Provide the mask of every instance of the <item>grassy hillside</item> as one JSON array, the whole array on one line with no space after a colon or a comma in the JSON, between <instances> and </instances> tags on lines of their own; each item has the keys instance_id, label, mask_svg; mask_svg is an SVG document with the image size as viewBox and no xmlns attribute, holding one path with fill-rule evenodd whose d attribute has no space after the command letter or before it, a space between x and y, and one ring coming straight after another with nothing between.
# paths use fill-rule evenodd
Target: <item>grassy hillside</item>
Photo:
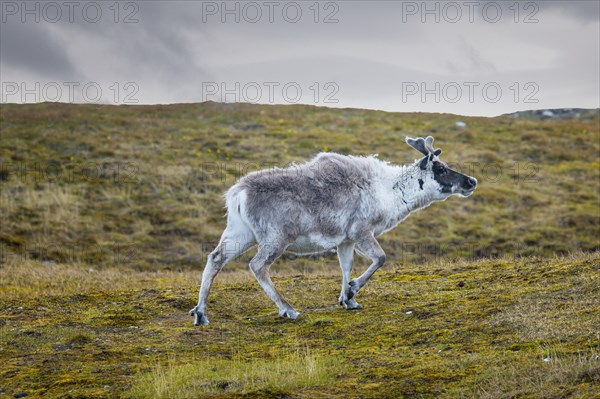
<instances>
[{"instance_id":1,"label":"grassy hillside","mask_svg":"<svg viewBox=\"0 0 600 399\"><path fill-rule=\"evenodd\" d=\"M10 257L60 263L83 263L97 267L118 264L146 270L200 267L206 254L211 251L224 227L222 193L247 171L305 160L322 151L358 154L378 153L380 157L395 163L411 163L419 154L404 144L404 136L434 135L444 152L441 158L478 178L480 185L474 196L465 200L454 198L413 216L381 241L390 259L397 261L419 261L441 257L481 257L507 254L548 256L577 250L592 251L600 249L600 116L592 111L583 119L534 121L508 117L480 118L438 114L406 114L347 109L332 109L307 106L273 106L213 103L160 106L116 106L49 104L0 106L0 121L2 133L0 183L2 188L0 246L3 261ZM312 269L321 267L312 260L294 259L281 263L280 268ZM454 126L459 119L467 123L467 129Z\"/></svg>"},{"instance_id":2,"label":"grassy hillside","mask_svg":"<svg viewBox=\"0 0 600 399\"><path fill-rule=\"evenodd\" d=\"M216 397L309 398L582 398L596 398L600 381L600 272L600 252L548 259L534 258L447 262L408 266L389 265L360 294L363 311L345 311L336 304L340 278L335 272L314 275L289 274L275 278L275 282L303 315L295 321L280 319L275 308L247 271L219 275L209 306L212 324L198 329L186 313L195 303L198 273L187 271L146 272L112 268L91 272L84 267L57 265L49 267L33 261L5 268L0 287L2 338L0 353L0 397L10 397L21 392L45 398L187 398Z\"/></svg>"},{"instance_id":3,"label":"grassy hillside","mask_svg":"<svg viewBox=\"0 0 600 399\"><path fill-rule=\"evenodd\" d=\"M58 104L0 105L0 397L89 398L195 398L199 397L330 398L594 398L600 381L600 117L597 110L570 120L536 120L512 117L476 118L438 114L398 114L363 110L205 103L162 106L111 106ZM294 321L279 319L276 309L246 269L250 254L228 266L217 279L209 301L210 326L195 328L186 312L195 305L201 268L225 226L222 193L246 172L312 158L319 151L378 155L394 163L410 163L420 155L404 144L404 136L434 135L446 162L478 178L480 187L469 199L452 198L415 215L380 240L389 262L358 295L365 310L346 312L337 303L341 278L336 258L284 258L273 265L274 282L303 316ZM355 268L363 271L367 263L360 260ZM455 127L460 119L467 128Z\"/></svg>"}]
</instances>

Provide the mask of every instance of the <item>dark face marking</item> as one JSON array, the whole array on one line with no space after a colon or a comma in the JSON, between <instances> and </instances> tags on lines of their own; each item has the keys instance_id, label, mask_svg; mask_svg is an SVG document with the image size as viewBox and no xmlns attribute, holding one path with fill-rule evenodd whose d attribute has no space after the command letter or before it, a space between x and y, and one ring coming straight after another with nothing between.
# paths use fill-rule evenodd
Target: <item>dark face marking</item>
<instances>
[{"instance_id":1,"label":"dark face marking","mask_svg":"<svg viewBox=\"0 0 600 399\"><path fill-rule=\"evenodd\" d=\"M418 181L420 189L423 190L424 181L423 180L419 178Z\"/></svg>"},{"instance_id":2,"label":"dark face marking","mask_svg":"<svg viewBox=\"0 0 600 399\"><path fill-rule=\"evenodd\" d=\"M419 166L421 170L426 170L428 161L429 161L428 156L425 156L420 163Z\"/></svg>"},{"instance_id":3,"label":"dark face marking","mask_svg":"<svg viewBox=\"0 0 600 399\"><path fill-rule=\"evenodd\" d=\"M457 188L454 192L459 192L465 194L469 194L473 191L477 184L476 180L469 176L457 172L449 168L443 163L439 161L434 161L432 167L435 181L442 187L442 193L446 193L448 194L453 193L453 188Z\"/></svg>"}]
</instances>

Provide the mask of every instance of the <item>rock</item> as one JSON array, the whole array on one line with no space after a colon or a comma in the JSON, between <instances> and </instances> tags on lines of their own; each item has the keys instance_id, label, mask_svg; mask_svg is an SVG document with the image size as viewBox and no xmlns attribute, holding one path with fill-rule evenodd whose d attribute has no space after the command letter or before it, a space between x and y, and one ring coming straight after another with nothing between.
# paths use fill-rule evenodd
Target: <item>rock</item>
<instances>
[{"instance_id":1,"label":"rock","mask_svg":"<svg viewBox=\"0 0 600 399\"><path fill-rule=\"evenodd\" d=\"M515 118L519 118L535 120L560 119L591 119L596 118L600 112L600 109L565 108L559 108L555 109L545 109L522 111L506 114L503 115Z\"/></svg>"},{"instance_id":2,"label":"rock","mask_svg":"<svg viewBox=\"0 0 600 399\"><path fill-rule=\"evenodd\" d=\"M546 117L550 118L554 117L554 112L553 112L550 110L543 110L541 114L543 116L541 117Z\"/></svg>"},{"instance_id":3,"label":"rock","mask_svg":"<svg viewBox=\"0 0 600 399\"><path fill-rule=\"evenodd\" d=\"M455 124L456 127L461 128L466 128L467 126L467 124L465 122L461 121L457 121Z\"/></svg>"},{"instance_id":4,"label":"rock","mask_svg":"<svg viewBox=\"0 0 600 399\"><path fill-rule=\"evenodd\" d=\"M19 392L15 394L14 393L14 398L22 398L28 396L28 394L24 392Z\"/></svg>"}]
</instances>

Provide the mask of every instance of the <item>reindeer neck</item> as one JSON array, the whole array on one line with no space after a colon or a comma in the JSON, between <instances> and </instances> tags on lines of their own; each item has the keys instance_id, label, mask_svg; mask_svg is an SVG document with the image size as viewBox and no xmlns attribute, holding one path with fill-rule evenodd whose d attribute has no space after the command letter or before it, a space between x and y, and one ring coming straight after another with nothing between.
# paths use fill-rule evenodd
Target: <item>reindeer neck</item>
<instances>
[{"instance_id":1,"label":"reindeer neck","mask_svg":"<svg viewBox=\"0 0 600 399\"><path fill-rule=\"evenodd\" d=\"M405 212L409 213L425 207L432 203L433 199L424 186L424 180L421 170L419 166L420 160L416 160L413 164L394 167L396 176L392 181L392 188L397 205L401 213Z\"/></svg>"}]
</instances>

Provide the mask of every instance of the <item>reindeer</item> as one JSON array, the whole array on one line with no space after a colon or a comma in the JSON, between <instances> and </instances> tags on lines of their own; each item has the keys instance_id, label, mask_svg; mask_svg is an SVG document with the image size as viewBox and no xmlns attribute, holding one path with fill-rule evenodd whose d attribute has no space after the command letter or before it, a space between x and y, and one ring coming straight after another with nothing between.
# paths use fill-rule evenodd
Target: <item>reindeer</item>
<instances>
[{"instance_id":1,"label":"reindeer","mask_svg":"<svg viewBox=\"0 0 600 399\"><path fill-rule=\"evenodd\" d=\"M228 263L256 245L258 249L248 265L260 285L279 309L279 316L295 319L300 315L275 288L269 274L270 265L286 251L298 254L320 253L336 249L342 271L342 285L338 303L348 310L363 308L356 302L356 295L378 269L385 263L386 257L376 237L392 229L414 212L429 206L432 202L446 200L450 195L470 196L476 188L477 179L452 170L439 159L442 149L433 149L433 137L406 139L406 143L425 156L410 165L398 166L380 160L373 156L366 157L341 155L336 153L320 153L311 161L284 169L278 168L250 173L241 179L226 192L227 225L216 248L208 257L199 292L199 302L189 313L195 317L194 326L209 324L206 312L206 304L212 282L219 271ZM351 280L354 250L373 262L363 274Z\"/></svg>"}]
</instances>

